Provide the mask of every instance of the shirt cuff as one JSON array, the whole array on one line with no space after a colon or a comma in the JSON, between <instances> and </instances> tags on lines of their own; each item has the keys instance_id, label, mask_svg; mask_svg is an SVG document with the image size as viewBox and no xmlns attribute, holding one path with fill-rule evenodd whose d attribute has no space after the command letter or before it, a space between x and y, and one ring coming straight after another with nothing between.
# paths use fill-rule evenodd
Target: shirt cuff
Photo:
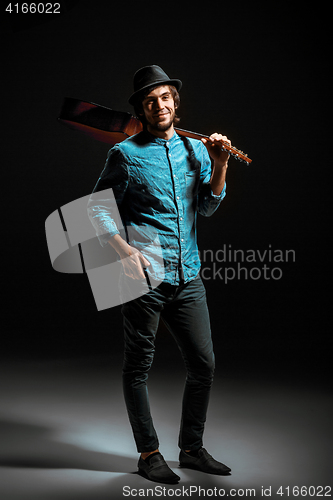
<instances>
[{"instance_id":1,"label":"shirt cuff","mask_svg":"<svg viewBox=\"0 0 333 500\"><path fill-rule=\"evenodd\" d=\"M118 231L114 231L111 233L106 233L97 235L99 241L102 247L106 246L111 239L115 234L119 234L121 233L117 230Z\"/></svg>"},{"instance_id":2,"label":"shirt cuff","mask_svg":"<svg viewBox=\"0 0 333 500\"><path fill-rule=\"evenodd\" d=\"M217 200L220 201L225 197L226 193L226 183L225 183L221 193L219 194L221 195L215 195L211 190L211 196L212 198Z\"/></svg>"}]
</instances>

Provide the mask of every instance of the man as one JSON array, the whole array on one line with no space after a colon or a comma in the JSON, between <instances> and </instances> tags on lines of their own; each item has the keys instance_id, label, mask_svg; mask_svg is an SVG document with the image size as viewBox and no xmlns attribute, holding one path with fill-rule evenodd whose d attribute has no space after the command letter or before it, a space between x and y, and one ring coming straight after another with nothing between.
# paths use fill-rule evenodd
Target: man
<instances>
[{"instance_id":1,"label":"man","mask_svg":"<svg viewBox=\"0 0 333 500\"><path fill-rule=\"evenodd\" d=\"M114 146L109 152L105 167L91 197L88 211L102 245L110 244L117 251L123 266L124 290L146 285L146 292L135 293L133 300L128 300L121 306L124 324L125 350L123 372L123 389L129 417L140 458L138 464L139 472L150 480L166 483L176 483L180 478L168 466L159 451L159 443L150 412L146 382L153 359L155 336L161 316L175 338L183 357L187 371L179 437L180 465L215 474L228 474L231 469L211 457L203 447L202 439L214 369L214 355L204 286L199 275L200 263L196 239L196 213L209 217L217 208L225 195L225 181L229 155L222 148L222 141L230 142L227 137L216 133L201 141L181 137L175 132L174 125L178 120L176 113L180 101L178 92L183 84L180 80L170 79L158 65L143 67L134 74L134 92L129 100L143 124L143 131ZM121 231L115 220L115 215L109 205L94 201L96 194L111 187L126 231ZM158 235L159 247L151 243Z\"/></svg>"}]
</instances>

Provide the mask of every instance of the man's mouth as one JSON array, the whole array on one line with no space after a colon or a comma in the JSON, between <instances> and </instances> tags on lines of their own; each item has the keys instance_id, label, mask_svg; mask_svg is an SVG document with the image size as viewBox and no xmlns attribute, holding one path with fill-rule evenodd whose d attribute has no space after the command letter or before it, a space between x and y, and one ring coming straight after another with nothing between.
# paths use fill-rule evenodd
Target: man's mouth
<instances>
[{"instance_id":1,"label":"man's mouth","mask_svg":"<svg viewBox=\"0 0 333 500\"><path fill-rule=\"evenodd\" d=\"M164 112L162 113L156 114L155 117L158 118L162 118L170 114L169 112Z\"/></svg>"}]
</instances>

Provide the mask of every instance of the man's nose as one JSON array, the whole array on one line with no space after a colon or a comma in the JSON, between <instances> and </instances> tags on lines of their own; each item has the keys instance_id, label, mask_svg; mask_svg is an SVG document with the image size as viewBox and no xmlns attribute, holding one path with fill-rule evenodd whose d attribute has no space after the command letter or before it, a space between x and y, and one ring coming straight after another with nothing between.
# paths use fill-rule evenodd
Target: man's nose
<instances>
[{"instance_id":1,"label":"man's nose","mask_svg":"<svg viewBox=\"0 0 333 500\"><path fill-rule=\"evenodd\" d=\"M164 107L163 102L164 101L160 98L159 97L156 101L156 108L159 110L163 108Z\"/></svg>"}]
</instances>

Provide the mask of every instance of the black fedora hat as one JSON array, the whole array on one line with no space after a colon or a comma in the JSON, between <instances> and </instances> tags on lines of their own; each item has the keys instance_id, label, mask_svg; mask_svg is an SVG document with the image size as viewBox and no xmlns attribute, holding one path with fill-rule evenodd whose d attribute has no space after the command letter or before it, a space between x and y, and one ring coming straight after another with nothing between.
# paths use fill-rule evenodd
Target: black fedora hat
<instances>
[{"instance_id":1,"label":"black fedora hat","mask_svg":"<svg viewBox=\"0 0 333 500\"><path fill-rule=\"evenodd\" d=\"M151 87L159 85L174 85L179 92L182 85L181 81L177 79L170 79L166 73L157 65L153 65L149 66L146 66L136 71L133 78L133 82L134 92L129 99L130 104L134 105L138 97L145 89L146 91Z\"/></svg>"}]
</instances>

